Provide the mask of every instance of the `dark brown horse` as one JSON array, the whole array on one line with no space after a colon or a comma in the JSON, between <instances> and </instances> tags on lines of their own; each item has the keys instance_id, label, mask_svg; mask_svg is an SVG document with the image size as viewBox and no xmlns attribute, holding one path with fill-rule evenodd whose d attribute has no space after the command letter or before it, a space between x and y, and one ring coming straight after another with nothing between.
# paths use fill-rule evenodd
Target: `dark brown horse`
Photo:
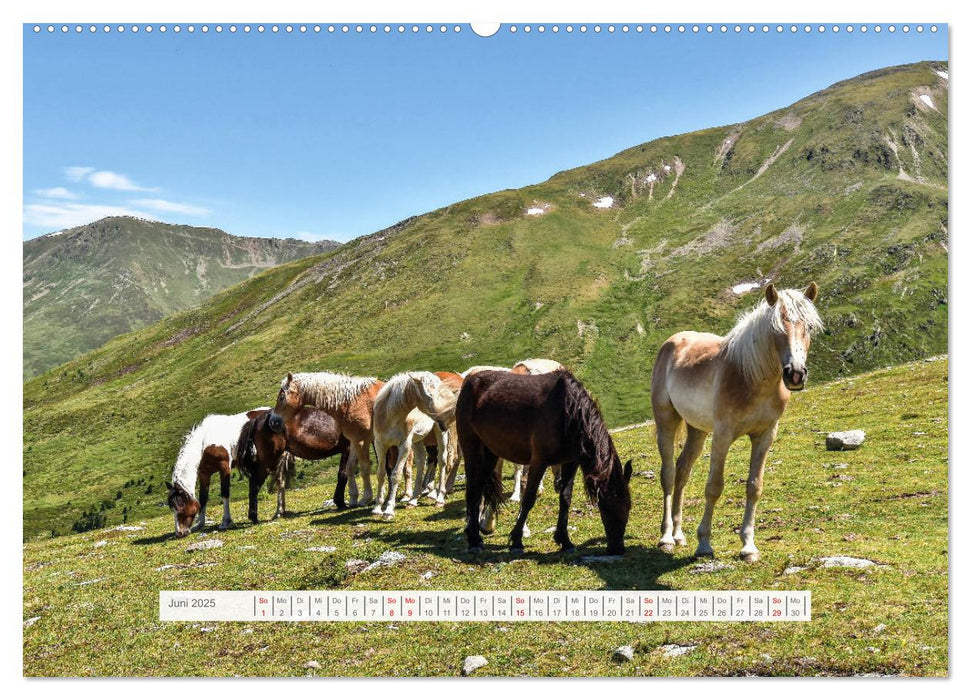
<instances>
[{"instance_id":1,"label":"dark brown horse","mask_svg":"<svg viewBox=\"0 0 971 700\"><path fill-rule=\"evenodd\" d=\"M249 519L254 523L258 522L257 497L260 489L271 473L277 478L277 489L285 489L285 475L280 474L282 462L286 462L288 456L311 460L323 459L337 454L341 455L337 486L334 495L335 504L340 508L346 507L344 496L347 479L345 471L349 450L349 442L341 433L336 422L326 412L306 405L293 414L290 419L281 425L279 431L274 431L269 420L270 411L263 411L244 425L237 445L236 464L249 479ZM285 508L285 494L278 496L278 508L274 518L283 515Z\"/></svg>"},{"instance_id":2,"label":"dark brown horse","mask_svg":"<svg viewBox=\"0 0 971 700\"><path fill-rule=\"evenodd\" d=\"M471 552L481 551L483 542L479 527L479 516L482 503L497 510L503 500L501 474L495 469L499 458L528 466L528 477L516 523L510 535L511 551L522 551L523 526L536 499L538 487L548 466L561 465L556 487L559 492L559 511L554 540L564 552L574 549L567 528L575 474L579 466L588 496L598 505L606 535L608 554L624 553L624 536L631 506L629 486L631 462L623 466L595 402L583 386L567 369L539 375L518 375L507 372L483 371L466 377L456 405L457 432L465 462L467 523L465 530Z\"/></svg>"}]
</instances>

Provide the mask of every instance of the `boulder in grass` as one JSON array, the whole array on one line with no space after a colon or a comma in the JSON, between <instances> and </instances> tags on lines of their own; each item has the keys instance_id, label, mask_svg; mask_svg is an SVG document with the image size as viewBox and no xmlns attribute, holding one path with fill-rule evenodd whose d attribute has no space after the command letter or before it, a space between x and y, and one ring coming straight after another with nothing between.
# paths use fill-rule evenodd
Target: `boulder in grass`
<instances>
[{"instance_id":1,"label":"boulder in grass","mask_svg":"<svg viewBox=\"0 0 971 700\"><path fill-rule=\"evenodd\" d=\"M865 432L862 430L851 430L829 433L826 438L826 449L830 451L846 451L858 449L863 443L865 439Z\"/></svg>"},{"instance_id":2,"label":"boulder in grass","mask_svg":"<svg viewBox=\"0 0 971 700\"><path fill-rule=\"evenodd\" d=\"M632 646L628 645L617 647L611 654L611 660L616 663L625 663L633 661L634 657L634 650Z\"/></svg>"},{"instance_id":3,"label":"boulder in grass","mask_svg":"<svg viewBox=\"0 0 971 700\"><path fill-rule=\"evenodd\" d=\"M489 664L486 658L480 655L473 655L465 658L462 667L462 676L469 676L477 670Z\"/></svg>"},{"instance_id":4,"label":"boulder in grass","mask_svg":"<svg viewBox=\"0 0 971 700\"><path fill-rule=\"evenodd\" d=\"M205 539L190 545L186 548L186 552L201 551L211 549L223 547L223 541L216 539Z\"/></svg>"}]
</instances>

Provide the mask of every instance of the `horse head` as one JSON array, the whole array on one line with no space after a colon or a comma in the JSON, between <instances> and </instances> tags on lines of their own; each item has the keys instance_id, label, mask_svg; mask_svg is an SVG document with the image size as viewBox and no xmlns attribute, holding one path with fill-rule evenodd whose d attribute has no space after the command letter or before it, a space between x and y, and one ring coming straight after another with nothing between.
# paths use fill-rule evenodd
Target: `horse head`
<instances>
[{"instance_id":1,"label":"horse head","mask_svg":"<svg viewBox=\"0 0 971 700\"><path fill-rule=\"evenodd\" d=\"M604 486L598 493L598 503L607 542L608 555L622 555L625 551L624 538L632 504L629 483L632 472L632 461L628 460L621 468L620 457L615 454L613 464Z\"/></svg>"},{"instance_id":2,"label":"horse head","mask_svg":"<svg viewBox=\"0 0 971 700\"><path fill-rule=\"evenodd\" d=\"M407 373L419 397L418 409L440 423L449 423L454 416L457 397L457 393L438 377L430 372L421 371Z\"/></svg>"},{"instance_id":3,"label":"horse head","mask_svg":"<svg viewBox=\"0 0 971 700\"><path fill-rule=\"evenodd\" d=\"M804 389L808 374L807 363L812 331L821 326L813 303L818 295L818 285L812 281L804 292L793 290L785 290L781 293L770 283L765 289L765 299L770 307L777 307L779 323L775 324L776 331L773 335L774 346L782 367L782 380L788 390L797 391Z\"/></svg>"},{"instance_id":4,"label":"horse head","mask_svg":"<svg viewBox=\"0 0 971 700\"><path fill-rule=\"evenodd\" d=\"M200 509L200 502L179 483L173 484L165 482L168 492L168 504L174 514L175 536L180 538L189 534L193 522Z\"/></svg>"},{"instance_id":5,"label":"horse head","mask_svg":"<svg viewBox=\"0 0 971 700\"><path fill-rule=\"evenodd\" d=\"M299 382L295 381L292 373L288 372L287 376L282 380L275 405L268 417L267 424L274 433L282 433L286 422L290 420L296 412L303 407L303 397Z\"/></svg>"}]
</instances>

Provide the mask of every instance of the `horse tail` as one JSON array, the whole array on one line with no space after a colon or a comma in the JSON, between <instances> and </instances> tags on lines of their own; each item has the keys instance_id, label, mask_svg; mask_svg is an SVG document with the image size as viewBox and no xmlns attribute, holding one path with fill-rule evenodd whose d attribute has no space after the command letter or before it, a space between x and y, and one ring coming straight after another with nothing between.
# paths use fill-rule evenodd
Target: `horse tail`
<instances>
[{"instance_id":1,"label":"horse tail","mask_svg":"<svg viewBox=\"0 0 971 700\"><path fill-rule=\"evenodd\" d=\"M251 463L250 456L253 445L253 433L260 418L255 418L247 421L242 427L233 458L234 465L239 469L242 474L248 478L252 477Z\"/></svg>"},{"instance_id":2,"label":"horse tail","mask_svg":"<svg viewBox=\"0 0 971 700\"><path fill-rule=\"evenodd\" d=\"M556 371L563 377L565 390L565 421L564 430L568 444L576 445L581 456L580 465L583 471L585 489L589 498L595 501L598 492L606 481L613 466L616 453L608 430L604 422L598 405L578 379L566 369Z\"/></svg>"},{"instance_id":3,"label":"horse tail","mask_svg":"<svg viewBox=\"0 0 971 700\"><path fill-rule=\"evenodd\" d=\"M504 492L502 482L502 477L501 468L499 468L500 462L496 459L490 459L485 461L489 468L486 473L477 475L480 480L480 487L482 495L483 503L491 509L493 513L497 513L504 502ZM480 449L488 450L483 444Z\"/></svg>"}]
</instances>

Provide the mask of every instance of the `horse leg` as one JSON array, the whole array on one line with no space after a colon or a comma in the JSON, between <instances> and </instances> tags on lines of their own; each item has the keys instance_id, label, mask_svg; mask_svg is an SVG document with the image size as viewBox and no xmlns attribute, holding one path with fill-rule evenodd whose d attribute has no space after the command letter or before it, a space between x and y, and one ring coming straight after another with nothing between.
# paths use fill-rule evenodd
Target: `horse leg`
<instances>
[{"instance_id":1,"label":"horse leg","mask_svg":"<svg viewBox=\"0 0 971 700\"><path fill-rule=\"evenodd\" d=\"M223 508L223 517L219 527L220 530L225 530L232 526L232 522L230 512L230 499L231 473L228 468L227 462L227 468L222 471L220 477L220 492Z\"/></svg>"},{"instance_id":2,"label":"horse leg","mask_svg":"<svg viewBox=\"0 0 971 700\"><path fill-rule=\"evenodd\" d=\"M200 509L197 515L197 520L196 524L192 529L196 531L202 531L206 524L206 513L209 496L209 492L211 477L210 473L203 472L199 474L199 495Z\"/></svg>"},{"instance_id":3,"label":"horse leg","mask_svg":"<svg viewBox=\"0 0 971 700\"><path fill-rule=\"evenodd\" d=\"M526 470L524 465L517 464L515 465L514 486L513 491L509 498L509 502L521 502L522 490L526 477Z\"/></svg>"},{"instance_id":4,"label":"horse leg","mask_svg":"<svg viewBox=\"0 0 971 700\"><path fill-rule=\"evenodd\" d=\"M363 503L365 506L371 503L374 499L371 486L370 457L370 443L361 443L360 452L358 459L361 469L361 475L364 486Z\"/></svg>"},{"instance_id":5,"label":"horse leg","mask_svg":"<svg viewBox=\"0 0 971 700\"><path fill-rule=\"evenodd\" d=\"M427 458L426 450L423 444L419 441L417 451L414 443L410 446L414 469L414 482L411 492L405 491L405 498L407 498L407 507L413 507L419 505L419 499L423 492L423 485L425 481Z\"/></svg>"},{"instance_id":6,"label":"horse leg","mask_svg":"<svg viewBox=\"0 0 971 700\"><path fill-rule=\"evenodd\" d=\"M480 531L480 514L482 507L483 487L482 483L484 479L492 478L490 470L496 470L498 458L483 444L476 438L463 439L462 451L464 455L466 475L466 522L465 531L470 553L481 552L483 547L483 541Z\"/></svg>"},{"instance_id":7,"label":"horse leg","mask_svg":"<svg viewBox=\"0 0 971 700\"><path fill-rule=\"evenodd\" d=\"M276 472L274 476L276 482L277 496L277 504L273 519L275 519L285 516L286 512L286 490L290 473L294 466L295 462L293 455L287 452L281 458L278 463Z\"/></svg>"},{"instance_id":8,"label":"horse leg","mask_svg":"<svg viewBox=\"0 0 971 700\"><path fill-rule=\"evenodd\" d=\"M265 474L258 476L254 474L249 477L249 490L248 513L249 520L254 524L259 523L258 512L258 494L264 483L266 478Z\"/></svg>"},{"instance_id":9,"label":"horse leg","mask_svg":"<svg viewBox=\"0 0 971 700\"><path fill-rule=\"evenodd\" d=\"M678 458L676 465L675 486L673 500L673 537L676 545L686 545L686 539L682 529L683 517L684 490L694 464L702 453L707 435L704 431L699 430L689 425L687 429L687 435L685 444Z\"/></svg>"},{"instance_id":10,"label":"horse leg","mask_svg":"<svg viewBox=\"0 0 971 700\"><path fill-rule=\"evenodd\" d=\"M406 459L402 467L402 474L404 481L403 493L401 499L401 503L410 503L414 484L414 455L413 450L409 447L406 454ZM396 457L395 463L398 461Z\"/></svg>"},{"instance_id":11,"label":"horse leg","mask_svg":"<svg viewBox=\"0 0 971 700\"><path fill-rule=\"evenodd\" d=\"M457 438L457 432L453 432L452 439L449 440L450 453L448 457L449 470L446 482L446 493L450 494L454 492L454 484L458 472L461 455L461 450Z\"/></svg>"},{"instance_id":12,"label":"horse leg","mask_svg":"<svg viewBox=\"0 0 971 700\"><path fill-rule=\"evenodd\" d=\"M349 448L350 454L346 466L346 474L349 498L349 505L351 508L359 506L359 495L356 472L358 461L358 445L351 445Z\"/></svg>"},{"instance_id":13,"label":"horse leg","mask_svg":"<svg viewBox=\"0 0 971 700\"><path fill-rule=\"evenodd\" d=\"M384 498L383 496L386 477L390 485L391 468L388 463L391 457L390 452L391 448L385 445L383 440L375 440L375 449L377 457L377 482L376 499L373 507L371 511L371 515L380 516L383 512ZM392 490L389 495L393 499L394 493Z\"/></svg>"},{"instance_id":14,"label":"horse leg","mask_svg":"<svg viewBox=\"0 0 971 700\"><path fill-rule=\"evenodd\" d=\"M714 553L710 541L712 520L714 508L723 491L724 485L724 467L727 453L733 441L733 437L729 430L716 426L713 436L710 460L710 469L705 491L706 503L703 516L697 530L698 544L695 557L713 557Z\"/></svg>"},{"instance_id":15,"label":"horse leg","mask_svg":"<svg viewBox=\"0 0 971 700\"><path fill-rule=\"evenodd\" d=\"M395 506L399 480L402 474L404 465L408 458L407 443L393 445L388 448L385 464L388 478L388 490L381 513L386 520L392 520L395 515Z\"/></svg>"},{"instance_id":16,"label":"horse leg","mask_svg":"<svg viewBox=\"0 0 971 700\"><path fill-rule=\"evenodd\" d=\"M568 522L575 476L577 468L576 462L561 465L555 478L554 485L559 494L559 509L556 529L553 540L560 545L561 551L566 552L574 551L575 547L569 537Z\"/></svg>"},{"instance_id":17,"label":"horse leg","mask_svg":"<svg viewBox=\"0 0 971 700\"><path fill-rule=\"evenodd\" d=\"M750 563L758 561L759 555L754 540L756 506L762 492L764 467L769 449L775 438L777 424L770 429L760 434L751 436L752 447L749 472L746 488L746 507L740 534L743 545L740 555L743 560Z\"/></svg>"},{"instance_id":18,"label":"horse leg","mask_svg":"<svg viewBox=\"0 0 971 700\"><path fill-rule=\"evenodd\" d=\"M483 503L480 510L479 529L483 534L490 535L494 533L497 525L497 512L490 506ZM502 482L503 464L503 459L497 459L494 469L497 481Z\"/></svg>"},{"instance_id":19,"label":"horse leg","mask_svg":"<svg viewBox=\"0 0 971 700\"><path fill-rule=\"evenodd\" d=\"M443 431L436 425L435 430L437 442L437 453L435 457L435 461L430 464L430 472L437 471L438 477L436 499L435 497L437 507L444 507L446 492L446 457L449 446L453 438L448 431Z\"/></svg>"},{"instance_id":20,"label":"horse leg","mask_svg":"<svg viewBox=\"0 0 971 700\"><path fill-rule=\"evenodd\" d=\"M531 463L528 468L526 485L523 494L518 517L510 536L510 550L514 553L523 552L523 545L522 540L528 515L535 503L539 484L542 480L547 466L540 463Z\"/></svg>"},{"instance_id":21,"label":"horse leg","mask_svg":"<svg viewBox=\"0 0 971 700\"><path fill-rule=\"evenodd\" d=\"M677 432L683 421L680 416L674 410L673 406L666 406L663 411L655 409L656 433L656 441L661 460L661 482L663 493L663 510L659 546L661 550L669 553L673 551L675 543L673 517L673 496L675 485L675 474L674 445Z\"/></svg>"},{"instance_id":22,"label":"horse leg","mask_svg":"<svg viewBox=\"0 0 971 700\"><path fill-rule=\"evenodd\" d=\"M340 458L336 484L333 499L336 507L339 511L348 508L345 499L345 494L347 483L347 466L349 455L349 449L345 449L340 453Z\"/></svg>"}]
</instances>

